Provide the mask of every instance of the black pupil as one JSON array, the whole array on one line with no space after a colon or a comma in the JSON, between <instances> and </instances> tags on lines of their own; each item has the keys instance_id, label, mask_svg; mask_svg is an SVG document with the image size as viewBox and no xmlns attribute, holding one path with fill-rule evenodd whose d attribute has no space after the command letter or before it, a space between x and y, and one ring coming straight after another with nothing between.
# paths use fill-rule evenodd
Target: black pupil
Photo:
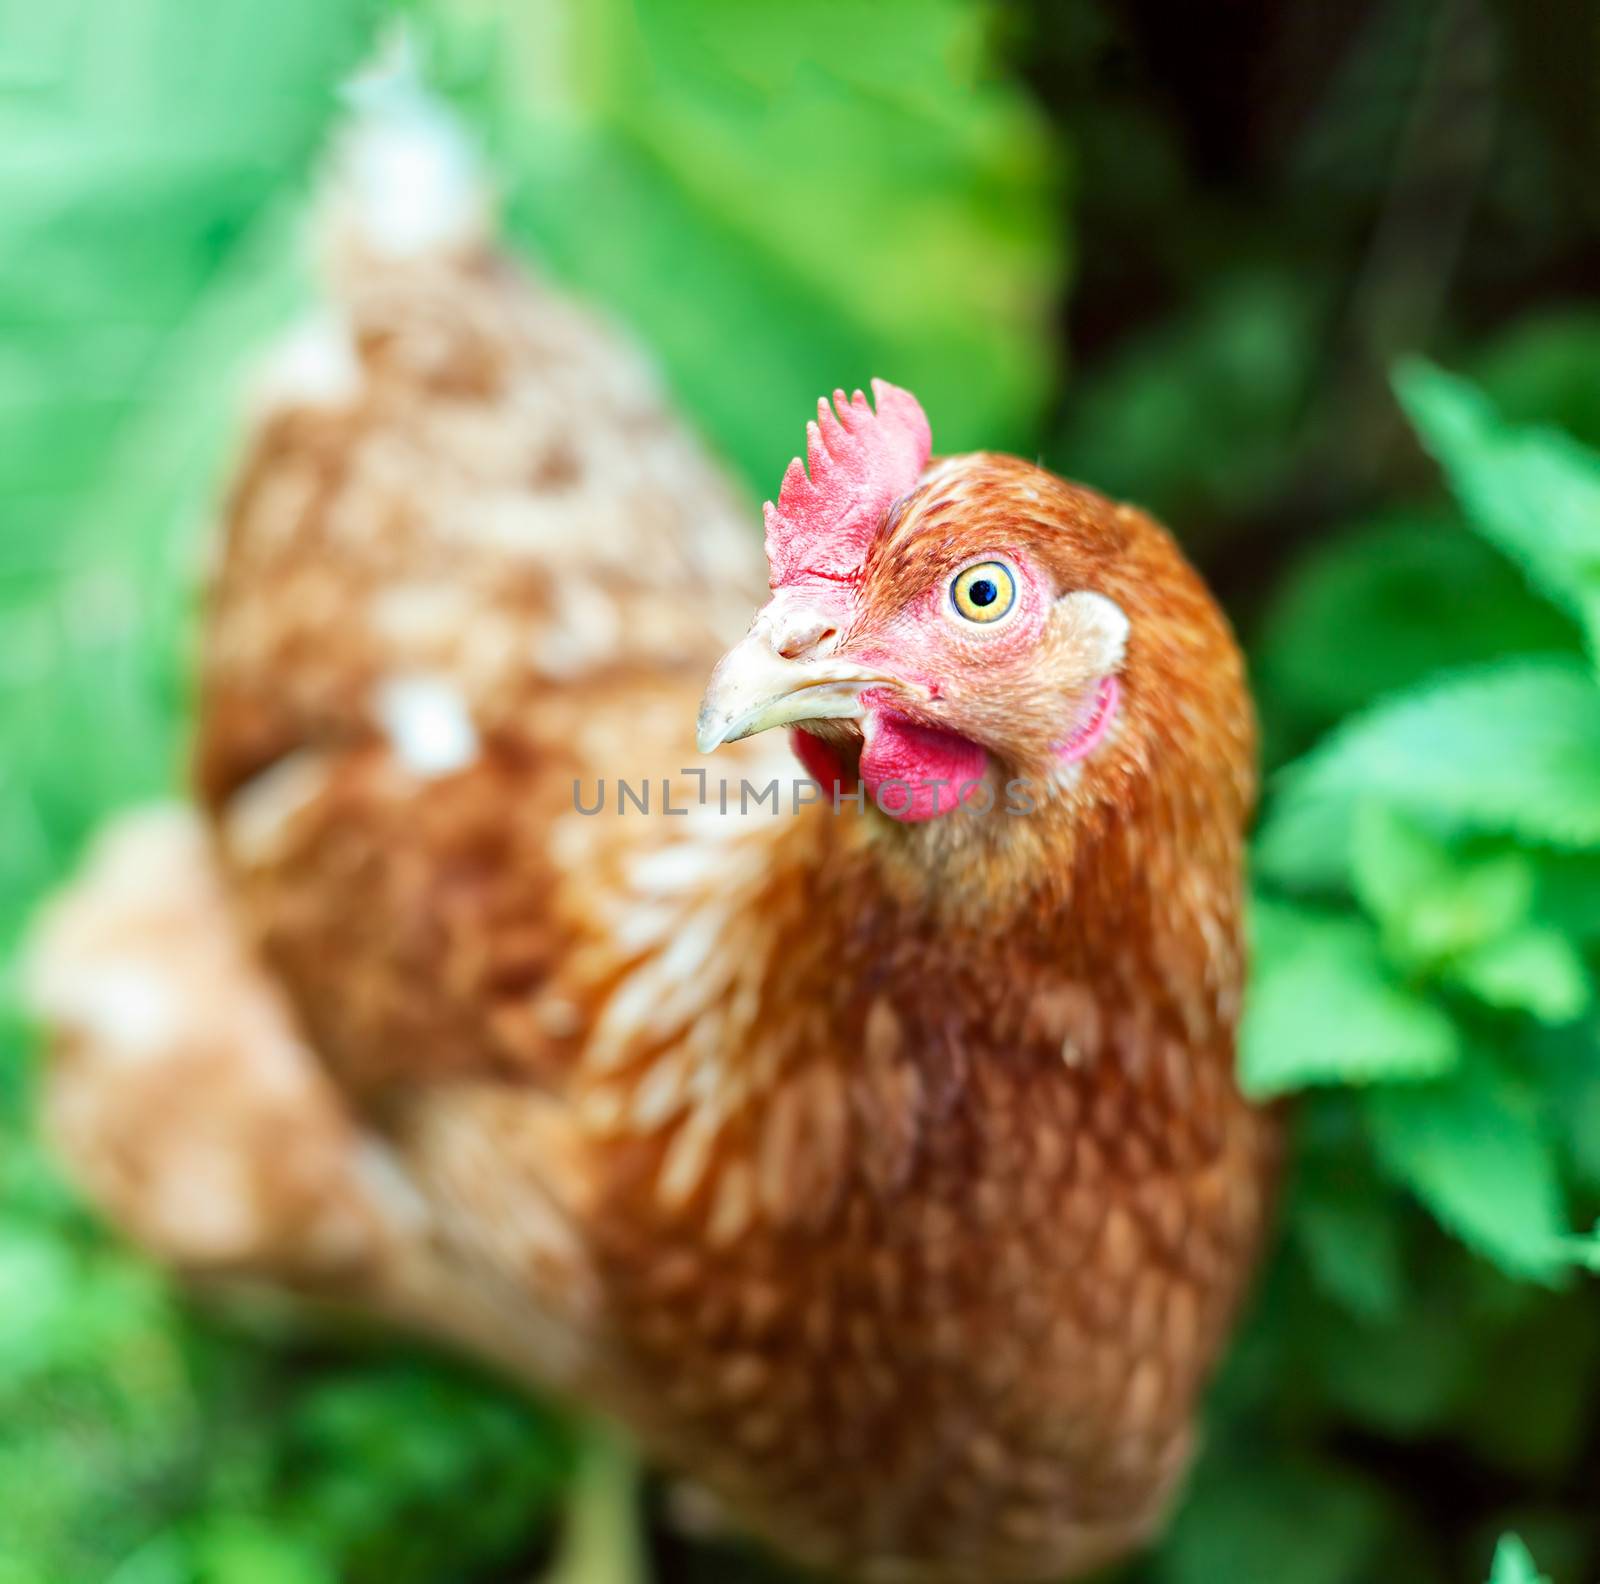
<instances>
[{"instance_id":1,"label":"black pupil","mask_svg":"<svg viewBox=\"0 0 1600 1584\"><path fill-rule=\"evenodd\" d=\"M988 578L980 578L972 582L968 590L968 598L973 605L981 608L991 605L998 598L998 590L996 584Z\"/></svg>"}]
</instances>

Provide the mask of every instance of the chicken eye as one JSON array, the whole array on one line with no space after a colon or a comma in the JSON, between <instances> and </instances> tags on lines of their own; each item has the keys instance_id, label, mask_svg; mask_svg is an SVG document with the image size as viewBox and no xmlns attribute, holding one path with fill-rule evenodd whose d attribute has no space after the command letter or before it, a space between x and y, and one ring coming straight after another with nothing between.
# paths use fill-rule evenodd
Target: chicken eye
<instances>
[{"instance_id":1,"label":"chicken eye","mask_svg":"<svg viewBox=\"0 0 1600 1584\"><path fill-rule=\"evenodd\" d=\"M1016 578L1004 562L986 561L966 568L955 577L950 586L951 602L958 614L968 620L982 624L996 623L1012 609L1016 598Z\"/></svg>"}]
</instances>

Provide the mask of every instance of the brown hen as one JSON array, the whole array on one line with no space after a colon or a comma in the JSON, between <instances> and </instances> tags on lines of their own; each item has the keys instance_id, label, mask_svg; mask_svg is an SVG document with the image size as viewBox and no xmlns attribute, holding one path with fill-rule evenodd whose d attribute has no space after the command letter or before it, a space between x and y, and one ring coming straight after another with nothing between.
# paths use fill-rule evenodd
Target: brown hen
<instances>
[{"instance_id":1,"label":"brown hen","mask_svg":"<svg viewBox=\"0 0 1600 1584\"><path fill-rule=\"evenodd\" d=\"M810 459L768 512L772 596L715 676L700 722L715 761L696 757L693 725L709 672L764 596L747 519L637 359L609 333L496 254L469 204L397 238L364 213L359 190L334 212L331 312L290 343L263 387L207 604L196 778L200 814L135 815L107 838L49 920L35 962L35 997L55 1035L48 1118L77 1177L115 1221L186 1270L264 1278L428 1330L626 1425L653 1457L702 1486L736 1524L802 1561L866 1580L995 1581L1058 1578L1098 1566L1151 1535L1185 1469L1195 1408L1261 1244L1273 1132L1235 1089L1243 832L1253 797L1253 723L1236 648L1214 604L1167 534L1139 512L996 454L929 461L921 410L901 391L824 410ZM767 724L800 725L798 762L780 737L743 737Z\"/></svg>"}]
</instances>

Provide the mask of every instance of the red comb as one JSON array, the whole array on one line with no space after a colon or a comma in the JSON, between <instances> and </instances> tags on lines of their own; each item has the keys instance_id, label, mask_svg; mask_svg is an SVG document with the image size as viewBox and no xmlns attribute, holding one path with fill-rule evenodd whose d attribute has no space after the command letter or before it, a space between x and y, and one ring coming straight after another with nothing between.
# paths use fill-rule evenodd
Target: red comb
<instances>
[{"instance_id":1,"label":"red comb","mask_svg":"<svg viewBox=\"0 0 1600 1584\"><path fill-rule=\"evenodd\" d=\"M818 419L806 425L809 469L796 457L785 472L777 503L765 504L766 548L774 589L808 574L842 580L856 573L889 506L913 489L931 453L931 427L917 399L907 391L874 378L875 412L859 389L848 400L843 390L834 391L834 412L825 398L818 401Z\"/></svg>"}]
</instances>

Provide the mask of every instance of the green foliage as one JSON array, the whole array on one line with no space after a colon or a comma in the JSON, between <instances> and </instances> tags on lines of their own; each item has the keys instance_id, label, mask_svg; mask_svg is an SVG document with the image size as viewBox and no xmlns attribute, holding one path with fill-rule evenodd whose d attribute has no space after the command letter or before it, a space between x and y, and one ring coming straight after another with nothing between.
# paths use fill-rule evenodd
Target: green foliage
<instances>
[{"instance_id":1,"label":"green foliage","mask_svg":"<svg viewBox=\"0 0 1600 1584\"><path fill-rule=\"evenodd\" d=\"M1600 455L1556 428L1503 424L1486 398L1464 381L1414 362L1402 368L1397 381L1401 397L1427 447L1438 460L1471 524L1523 568L1536 587L1567 609L1583 624L1591 647L1600 658Z\"/></svg>"},{"instance_id":2,"label":"green foliage","mask_svg":"<svg viewBox=\"0 0 1600 1584\"><path fill-rule=\"evenodd\" d=\"M1270 605L1253 649L1254 677L1274 727L1316 735L1373 701L1414 687L1440 672L1478 666L1510 653L1579 652L1579 639L1570 621L1530 590L1512 566L1443 511L1410 509L1390 513L1312 546Z\"/></svg>"},{"instance_id":3,"label":"green foliage","mask_svg":"<svg viewBox=\"0 0 1600 1584\"><path fill-rule=\"evenodd\" d=\"M177 0L94 7L94 13L42 6L22 29L22 5L6 6L7 48L0 108L0 167L7 245L0 257L0 316L6 355L0 362L0 430L6 434L0 478L7 513L3 571L7 577L57 566L66 525L99 479L108 449L140 401L165 344L266 203L304 170L335 107L337 85L365 49L375 6L367 0L285 0L267 13L235 2L195 8Z\"/></svg>"},{"instance_id":4,"label":"green foliage","mask_svg":"<svg viewBox=\"0 0 1600 1584\"><path fill-rule=\"evenodd\" d=\"M1346 722L1317 749L1283 773L1258 844L1262 872L1277 882L1311 887L1349 883L1357 813L1365 800L1379 801L1459 837L1492 832L1579 853L1600 846L1600 684L1582 664L1564 657L1524 657L1448 674L1374 705Z\"/></svg>"},{"instance_id":5,"label":"green foliage","mask_svg":"<svg viewBox=\"0 0 1600 1584\"><path fill-rule=\"evenodd\" d=\"M1375 931L1361 919L1323 915L1264 902L1255 909L1255 951L1272 969L1259 978L1240 1050L1240 1077L1250 1092L1263 1099L1314 1083L1429 1079L1450 1072L1461 1060L1461 1037L1448 1015L1396 979L1384 961Z\"/></svg>"},{"instance_id":6,"label":"green foliage","mask_svg":"<svg viewBox=\"0 0 1600 1584\"><path fill-rule=\"evenodd\" d=\"M1383 804L1363 803L1354 835L1352 885L1358 899L1382 929L1386 951L1397 964L1414 974L1435 974L1459 986L1487 1006L1526 1012L1548 1024L1571 1023L1589 1007L1592 990L1579 946L1560 929L1535 916L1540 865L1529 852L1501 843L1454 851L1416 822Z\"/></svg>"},{"instance_id":7,"label":"green foliage","mask_svg":"<svg viewBox=\"0 0 1600 1584\"><path fill-rule=\"evenodd\" d=\"M1416 1193L1441 1224L1514 1276L1547 1276L1559 1262L1564 1229L1554 1145L1545 1134L1528 1096L1497 1074L1476 1065L1444 1082L1417 1088L1380 1088L1366 1098L1365 1114L1377 1160L1395 1179Z\"/></svg>"},{"instance_id":8,"label":"green foliage","mask_svg":"<svg viewBox=\"0 0 1600 1584\"><path fill-rule=\"evenodd\" d=\"M986 6L965 0L815 0L801 22L785 9L733 0L584 0L551 29L551 7L424 0L418 12L433 57L489 136L498 164L510 174L510 223L544 263L642 329L691 413L758 492L770 494L819 395L881 375L918 391L944 449L1031 444L1054 368L1047 331L1061 279L1061 241L1051 209L1061 163L1034 105L990 62Z\"/></svg>"},{"instance_id":9,"label":"green foliage","mask_svg":"<svg viewBox=\"0 0 1600 1584\"><path fill-rule=\"evenodd\" d=\"M1563 655L1506 658L1418 683L1361 711L1279 776L1258 843L1258 870L1267 883L1347 899L1341 909L1264 902L1258 909L1258 970L1241 1056L1244 1080L1264 1094L1313 1083L1431 1079L1420 1087L1374 1089L1363 1107L1377 1161L1465 1241L1515 1275L1546 1275L1561 1259L1559 1144L1500 1053L1507 1047L1501 1016L1557 1027L1576 1023L1594 1002L1588 939L1541 906L1541 876L1564 855L1600 852L1600 688L1589 668ZM1561 601L1587 588L1584 533L1598 523L1600 459L1566 435L1508 424L1465 382L1413 365L1401 385L1477 528L1491 541L1537 563L1537 587ZM1542 488L1541 502L1556 515L1548 542L1533 534L1518 485Z\"/></svg>"},{"instance_id":10,"label":"green foliage","mask_svg":"<svg viewBox=\"0 0 1600 1584\"><path fill-rule=\"evenodd\" d=\"M1548 1580L1540 1573L1524 1543L1515 1534L1508 1534L1501 1539L1496 1549L1489 1584L1549 1584Z\"/></svg>"},{"instance_id":11,"label":"green foliage","mask_svg":"<svg viewBox=\"0 0 1600 1584\"><path fill-rule=\"evenodd\" d=\"M1265 698L1280 742L1347 717L1272 780L1257 845L1256 972L1240 1053L1243 1080L1263 1095L1307 1088L1286 1234L1291 1273L1268 1304L1310 1366L1309 1402L1395 1442L1451 1440L1485 1462L1538 1479L1578 1458L1594 1411L1592 1302L1537 1294L1600 1266L1592 1241L1569 1234L1569 1205L1594 1208L1600 1033L1594 1014L1595 918L1600 894L1600 686L1575 648L1570 617L1592 625L1600 456L1542 422L1511 422L1466 381L1413 363L1398 378L1407 408L1444 471L1466 519L1450 530L1428 506L1357 531L1308 557L1261 624ZM1493 1581L1539 1577L1522 1542L1507 1536L1497 1552ZM1593 1543L1558 1522L1549 1554L1575 1560ZM1399 1189L1468 1253L1456 1254L1393 1198ZM1340 676L1339 643L1347 646L1354 681ZM1507 561L1497 572L1471 531ZM1566 389L1560 381L1529 380L1524 390Z\"/></svg>"}]
</instances>

